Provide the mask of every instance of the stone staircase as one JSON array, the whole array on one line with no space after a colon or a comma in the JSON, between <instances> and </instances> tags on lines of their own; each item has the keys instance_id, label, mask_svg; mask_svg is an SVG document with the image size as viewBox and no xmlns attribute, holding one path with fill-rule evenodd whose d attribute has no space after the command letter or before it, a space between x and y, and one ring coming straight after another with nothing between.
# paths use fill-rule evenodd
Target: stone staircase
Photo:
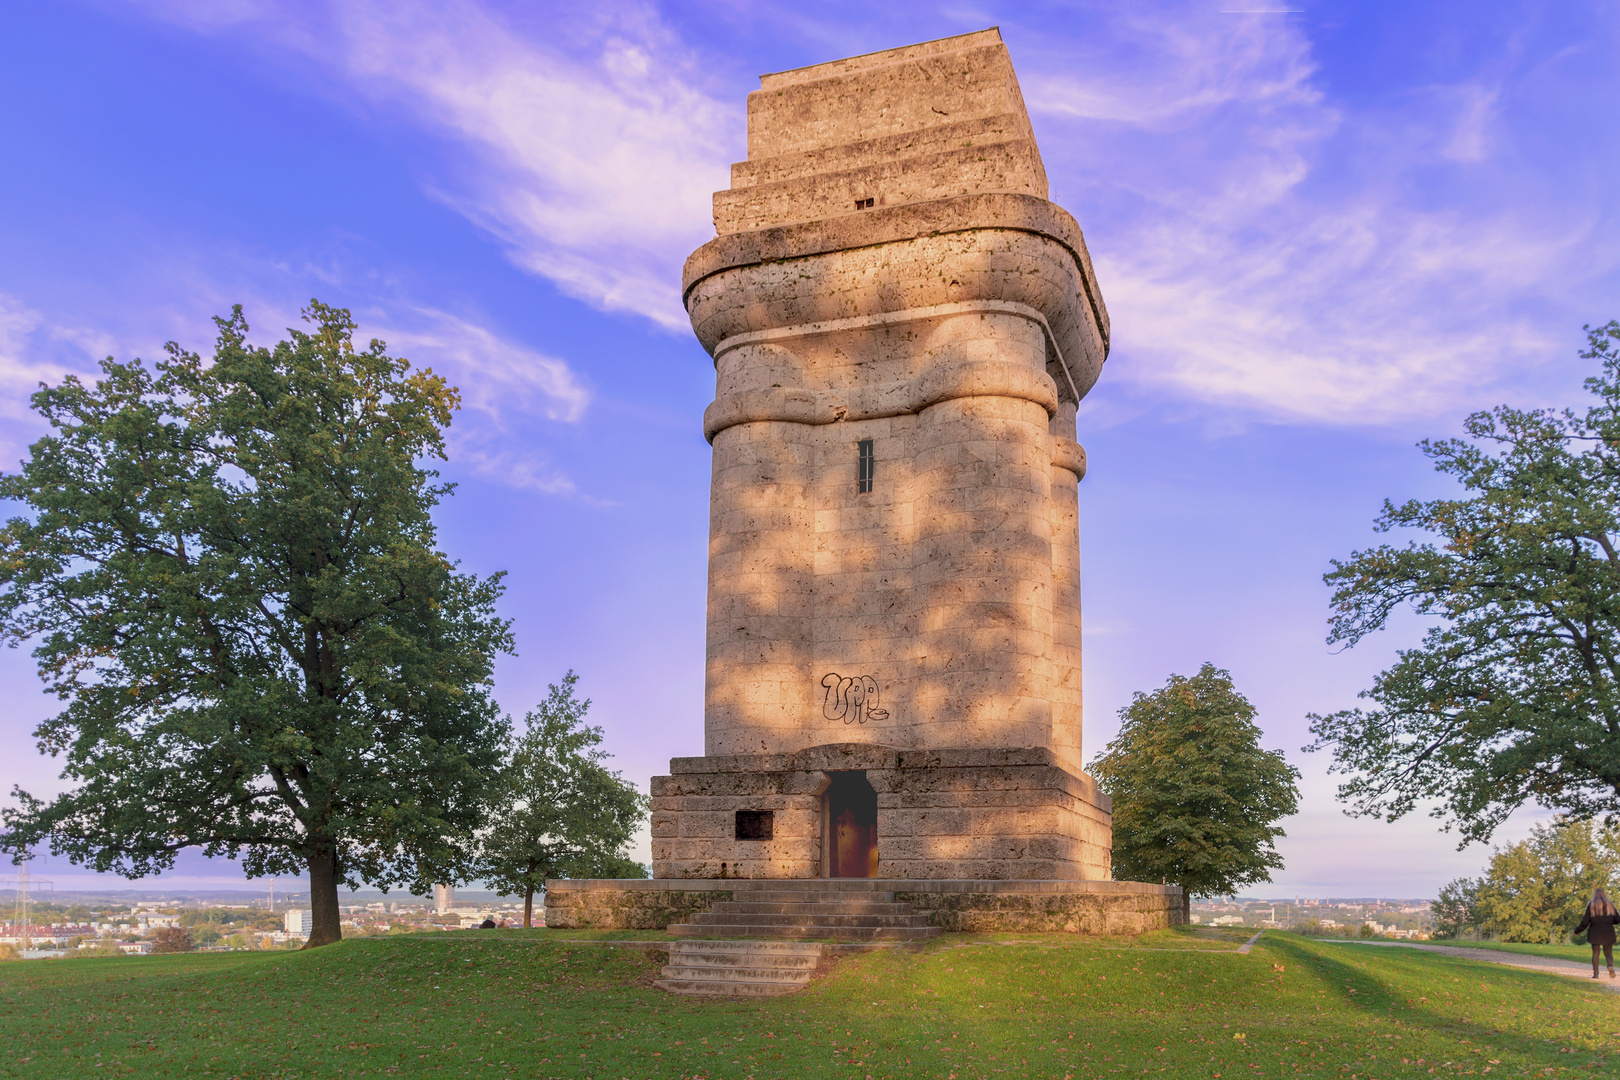
<instances>
[{"instance_id":1,"label":"stone staircase","mask_svg":"<svg viewBox=\"0 0 1620 1080\"><path fill-rule=\"evenodd\" d=\"M793 993L808 984L822 956L880 948L915 946L942 933L908 904L894 902L893 892L879 890L863 879L761 880L737 880L731 901L717 902L709 912L691 915L689 923L670 925L668 933L683 940L672 944L669 961L656 985L678 994L730 996L766 996Z\"/></svg>"},{"instance_id":2,"label":"stone staircase","mask_svg":"<svg viewBox=\"0 0 1620 1080\"><path fill-rule=\"evenodd\" d=\"M662 976L654 985L675 994L741 997L778 996L795 992L807 986L823 955L822 944L779 941L686 940L673 943L670 950L670 963L662 969Z\"/></svg>"}]
</instances>

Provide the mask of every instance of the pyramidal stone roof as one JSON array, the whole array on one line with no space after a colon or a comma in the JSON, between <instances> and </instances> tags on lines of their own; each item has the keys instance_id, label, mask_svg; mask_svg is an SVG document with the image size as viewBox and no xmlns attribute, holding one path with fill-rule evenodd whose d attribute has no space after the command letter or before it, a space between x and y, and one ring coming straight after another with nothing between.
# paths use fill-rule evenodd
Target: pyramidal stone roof
<instances>
[{"instance_id":1,"label":"pyramidal stone roof","mask_svg":"<svg viewBox=\"0 0 1620 1080\"><path fill-rule=\"evenodd\" d=\"M719 235L836 217L882 207L984 193L1012 193L1048 198L1047 179L1008 52L995 28L769 75L748 98L748 160L732 165L732 188L714 195L714 222Z\"/></svg>"}]
</instances>

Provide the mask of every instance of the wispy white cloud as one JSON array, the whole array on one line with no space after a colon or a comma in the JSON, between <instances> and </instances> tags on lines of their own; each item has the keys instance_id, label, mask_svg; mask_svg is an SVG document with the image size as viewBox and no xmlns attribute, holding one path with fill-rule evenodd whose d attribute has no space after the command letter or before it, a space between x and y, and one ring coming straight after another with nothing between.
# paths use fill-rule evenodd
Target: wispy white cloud
<instances>
[{"instance_id":1,"label":"wispy white cloud","mask_svg":"<svg viewBox=\"0 0 1620 1080\"><path fill-rule=\"evenodd\" d=\"M1053 180L1054 193L1087 227L1115 323L1117 362L1106 377L1243 414L1307 423L1379 424L1477 403L1481 390L1511 378L1567 328L1547 325L1548 297L1567 297L1615 268L1620 243L1594 207L1545 198L1505 174L1519 45L1459 73L1453 83L1406 90L1398 103L1353 101L1329 94L1306 23L1291 18L1224 14L1203 3L1084 4L1085 35L1017 25L1022 14L987 12L1005 27ZM228 7L191 0L150 0L147 10L207 33L247 32L312 60L339 85L456 143L466 156L426 180L433 194L500 238L516 262L599 308L635 313L677 332L687 325L676 291L681 259L709 235L709 193L726 185L725 163L740 152L744 102L718 99L706 79L704 46L682 42L656 9L637 2L551 10L531 24L475 3L237 0ZM814 16L785 8L760 18L819 25ZM1492 179L1471 194L1446 169Z\"/></svg>"},{"instance_id":2,"label":"wispy white cloud","mask_svg":"<svg viewBox=\"0 0 1620 1080\"><path fill-rule=\"evenodd\" d=\"M529 349L500 337L487 328L440 310L419 307L376 312L376 325L365 332L388 342L391 351L453 373L465 404L491 414L510 412L542 416L551 420L571 423L582 419L592 395L565 361Z\"/></svg>"},{"instance_id":3,"label":"wispy white cloud","mask_svg":"<svg viewBox=\"0 0 1620 1080\"><path fill-rule=\"evenodd\" d=\"M1116 348L1130 360L1107 374L1199 401L1283 420L1337 424L1382 423L1449 410L1522 371L1528 358L1546 358L1564 327L1545 325L1545 301L1617 265L1587 207L1544 205L1520 198L1508 177L1483 198L1440 170L1495 168L1504 85L1475 79L1406 96L1399 117L1334 101L1320 88L1311 44L1298 24L1279 19L1213 18L1179 6L1179 19L1117 13L1098 34L1100 45L1058 72L1051 54L1020 72L1040 129L1055 191L1092 229L1094 253L1114 320Z\"/></svg>"},{"instance_id":4,"label":"wispy white cloud","mask_svg":"<svg viewBox=\"0 0 1620 1080\"><path fill-rule=\"evenodd\" d=\"M341 0L315 7L239 1L228 12L188 0L155 0L140 7L203 32L248 31L319 62L344 85L380 106L404 111L419 123L460 144L463 159L426 180L431 193L501 239L516 262L598 308L640 314L671 331L688 327L679 296L679 271L686 254L712 236L710 194L728 183L727 168L744 132L738 102L721 103L704 90L696 57L670 34L650 8L626 5L549 12L544 35L527 32L476 3Z\"/></svg>"},{"instance_id":5,"label":"wispy white cloud","mask_svg":"<svg viewBox=\"0 0 1620 1080\"><path fill-rule=\"evenodd\" d=\"M1451 160L1461 162L1482 162L1488 159L1492 148L1491 127L1498 105L1499 89L1475 83L1450 88L1458 106L1458 114L1454 131L1442 150L1443 156Z\"/></svg>"},{"instance_id":6,"label":"wispy white cloud","mask_svg":"<svg viewBox=\"0 0 1620 1080\"><path fill-rule=\"evenodd\" d=\"M547 452L543 428L549 425L574 425L584 420L594 395L568 362L524 346L469 318L391 297L354 310L358 340L382 339L392 355L407 358L415 369L430 368L460 390L462 405L446 436L450 465L500 485L560 496L577 495L575 483ZM296 304L264 299L243 304L254 330L249 340L264 345L280 335L280 327L302 327Z\"/></svg>"},{"instance_id":7,"label":"wispy white cloud","mask_svg":"<svg viewBox=\"0 0 1620 1080\"><path fill-rule=\"evenodd\" d=\"M54 325L42 314L16 298L0 292L0 469L10 468L22 455L25 446L46 429L43 423L30 409L30 397L40 383L56 383L69 374L93 371L94 361L107 353L96 351L107 344L106 337L69 325Z\"/></svg>"},{"instance_id":8,"label":"wispy white cloud","mask_svg":"<svg viewBox=\"0 0 1620 1080\"><path fill-rule=\"evenodd\" d=\"M566 362L515 344L457 316L425 307L378 314L378 323L365 333L386 340L392 353L409 357L416 366L429 366L450 379L461 391L463 411L452 424L448 438L451 462L497 484L552 495L577 495L575 482L553 462L531 428L537 419L571 424L582 420L593 395Z\"/></svg>"},{"instance_id":9,"label":"wispy white cloud","mask_svg":"<svg viewBox=\"0 0 1620 1080\"><path fill-rule=\"evenodd\" d=\"M574 482L549 459L537 426L574 425L584 420L594 395L567 362L524 346L471 319L392 298L355 311L359 339L382 338L393 355L407 357L416 368L432 368L460 389L463 407L448 435L452 463L499 484L557 495L575 494ZM166 261L174 281L193 281L195 288L173 289L198 301L186 309L165 307L105 313L106 323L94 331L31 309L14 298L0 294L0 458L13 461L44 428L29 406L29 395L40 382L55 383L71 373L92 377L100 358L157 357L162 340L173 338L185 349L208 356L216 336L209 316L227 311L229 295L241 301L250 326L249 342L265 346L281 338L286 327L303 327L299 303L284 295L287 282L229 286L232 270L216 267L210 272L182 257Z\"/></svg>"}]
</instances>

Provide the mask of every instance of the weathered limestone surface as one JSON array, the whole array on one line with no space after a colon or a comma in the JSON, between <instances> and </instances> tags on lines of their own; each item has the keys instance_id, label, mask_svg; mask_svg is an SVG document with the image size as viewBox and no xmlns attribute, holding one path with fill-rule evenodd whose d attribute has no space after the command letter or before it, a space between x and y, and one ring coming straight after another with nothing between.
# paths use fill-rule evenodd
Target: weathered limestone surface
<instances>
[{"instance_id":1,"label":"weathered limestone surface","mask_svg":"<svg viewBox=\"0 0 1620 1080\"><path fill-rule=\"evenodd\" d=\"M1081 769L1081 632L1077 486L1087 467L1074 424L1078 402L1097 379L1108 352L1109 320L1078 223L1048 199L1047 178L1006 48L994 29L763 77L748 106L748 155L714 203L717 237L689 257L682 288L695 333L716 362L716 395L703 420L713 447L704 759L679 759L653 784L654 877L815 877L830 874L828 789L836 773L863 772L877 797L876 848L880 874L911 879L1107 879L1112 835L1108 802ZM738 812L770 813L770 839L744 839Z\"/></svg>"},{"instance_id":2,"label":"weathered limestone surface","mask_svg":"<svg viewBox=\"0 0 1620 1080\"><path fill-rule=\"evenodd\" d=\"M592 879L547 880L545 892L546 927L563 929L624 929L647 930L663 929L698 912L708 911L715 902L732 900L732 892L714 882L664 882L648 880Z\"/></svg>"},{"instance_id":3,"label":"weathered limestone surface","mask_svg":"<svg viewBox=\"0 0 1620 1080\"><path fill-rule=\"evenodd\" d=\"M952 932L1067 932L1122 937L1180 924L1180 891L1177 887L1130 882L1025 880L881 879L869 882L874 891L891 892L895 901L909 904L928 917L930 924ZM714 905L748 895L718 880L669 882L624 880L547 881L545 918L549 927L573 929L664 929Z\"/></svg>"},{"instance_id":4,"label":"weathered limestone surface","mask_svg":"<svg viewBox=\"0 0 1620 1080\"><path fill-rule=\"evenodd\" d=\"M1180 887L1131 882L1096 881L1080 883L1032 881L998 882L962 881L894 882L895 901L911 904L933 924L951 932L1067 932L1093 935L1130 936L1181 924Z\"/></svg>"},{"instance_id":5,"label":"weathered limestone surface","mask_svg":"<svg viewBox=\"0 0 1620 1080\"><path fill-rule=\"evenodd\" d=\"M899 878L1107 880L1110 843L1109 802L1090 778L1060 769L1046 748L914 750L850 743L809 748L795 755L752 755L672 759L670 776L653 778L652 839L655 875L664 878L801 878L822 876L822 797L832 773L861 770L878 795L878 876ZM736 840L735 817L737 810L773 810L775 829L772 840Z\"/></svg>"}]
</instances>

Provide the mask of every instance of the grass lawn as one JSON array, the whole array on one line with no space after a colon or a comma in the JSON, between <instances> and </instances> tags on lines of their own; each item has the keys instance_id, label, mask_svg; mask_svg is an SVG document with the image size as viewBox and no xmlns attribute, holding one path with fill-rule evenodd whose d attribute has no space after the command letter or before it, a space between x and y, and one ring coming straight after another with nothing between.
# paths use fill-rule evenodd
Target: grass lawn
<instances>
[{"instance_id":1,"label":"grass lawn","mask_svg":"<svg viewBox=\"0 0 1620 1080\"><path fill-rule=\"evenodd\" d=\"M66 1078L115 1075L255 1078L429 1076L660 1078L938 1077L943 1080L1006 1076L1082 1078L1143 1074L1170 1077L1313 1076L1351 1078L1445 1075L1614 1075L1620 1068L1620 998L1586 982L1401 949L1354 950L1270 931L1244 956L1231 941L1169 930L1124 943L1050 935L945 936L917 954L886 953L843 959L803 994L764 1001L710 1001L670 996L650 986L658 956L536 932L420 934L357 940L306 953L239 953L17 962L0 965L0 1076Z\"/></svg>"}]
</instances>

